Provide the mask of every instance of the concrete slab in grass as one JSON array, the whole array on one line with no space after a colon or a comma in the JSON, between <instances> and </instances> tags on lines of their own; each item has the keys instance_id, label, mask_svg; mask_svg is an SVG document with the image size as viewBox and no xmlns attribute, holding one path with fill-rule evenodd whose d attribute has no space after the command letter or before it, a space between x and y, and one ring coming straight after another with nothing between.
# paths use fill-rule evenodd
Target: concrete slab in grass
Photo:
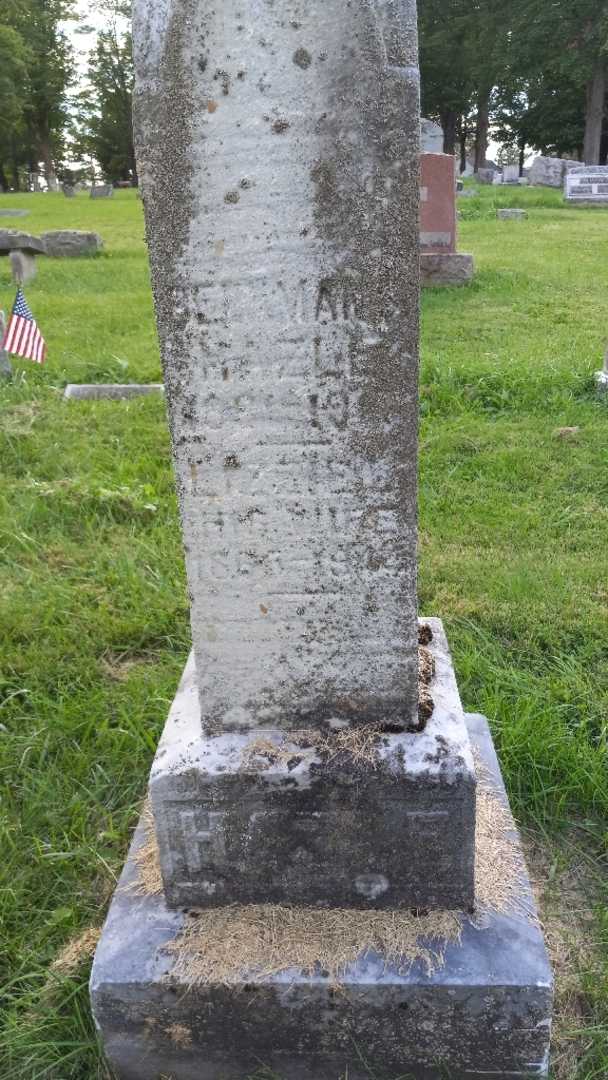
<instances>
[{"instance_id":1,"label":"concrete slab in grass","mask_svg":"<svg viewBox=\"0 0 608 1080\"><path fill-rule=\"evenodd\" d=\"M125 400L140 396L145 396L164 392L164 384L67 384L64 393L64 398L70 400Z\"/></svg>"},{"instance_id":2,"label":"concrete slab in grass","mask_svg":"<svg viewBox=\"0 0 608 1080\"><path fill-rule=\"evenodd\" d=\"M491 915L479 927L463 914L461 943L446 946L444 965L430 974L420 963L402 972L374 952L361 956L345 973L339 990L320 972L308 977L296 969L233 988L217 985L185 985L172 975L173 960L162 948L177 936L188 916L181 910L171 910L160 897L137 897L129 888L137 876L134 855L144 838L140 825L105 926L92 970L91 989L94 1014L108 1057L120 1080L245 1080L265 1066L281 1080L334 1080L347 1074L351 1080L404 1080L519 1080L548 1077L552 976L527 879L521 885L520 902L530 915ZM469 715L468 729L502 800L506 798L486 719Z\"/></svg>"}]
</instances>

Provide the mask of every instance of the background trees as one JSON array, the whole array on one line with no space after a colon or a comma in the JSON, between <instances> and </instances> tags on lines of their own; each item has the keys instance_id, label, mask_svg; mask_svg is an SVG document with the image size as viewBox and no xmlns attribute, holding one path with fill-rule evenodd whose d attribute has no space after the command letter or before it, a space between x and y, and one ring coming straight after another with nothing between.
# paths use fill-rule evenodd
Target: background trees
<instances>
[{"instance_id":1,"label":"background trees","mask_svg":"<svg viewBox=\"0 0 608 1080\"><path fill-rule=\"evenodd\" d=\"M493 127L495 137L523 157L526 149L579 157L590 164L605 162L608 149L607 101L608 91L608 1L599 0L473 0L419 0L423 112L442 123L446 137L445 152L453 152L452 131L460 131L465 140L473 135L472 155L477 169L486 157L488 128Z\"/></svg>"},{"instance_id":2,"label":"background trees","mask_svg":"<svg viewBox=\"0 0 608 1080\"><path fill-rule=\"evenodd\" d=\"M486 162L489 135L503 145L501 156L522 162L530 151L576 157L593 164L608 160L608 0L419 0L423 113L442 124L445 151L459 155L463 169L468 158L477 170ZM31 187L40 171L51 189L64 174L77 173L86 159L88 170L109 181L137 181L131 130L133 70L130 28L131 0L98 0L94 10L105 18L88 57L87 71L78 73L71 29L79 27L75 0L0 0L0 188Z\"/></svg>"}]
</instances>

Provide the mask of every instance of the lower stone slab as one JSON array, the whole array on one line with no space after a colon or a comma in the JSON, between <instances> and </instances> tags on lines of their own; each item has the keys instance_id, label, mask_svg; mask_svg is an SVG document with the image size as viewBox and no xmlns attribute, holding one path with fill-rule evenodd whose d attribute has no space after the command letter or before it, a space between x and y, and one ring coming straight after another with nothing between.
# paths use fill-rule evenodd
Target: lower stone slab
<instances>
[{"instance_id":1,"label":"lower stone slab","mask_svg":"<svg viewBox=\"0 0 608 1080\"><path fill-rule=\"evenodd\" d=\"M435 707L422 732L384 732L376 738L373 765L342 752L323 752L314 736L303 746L290 733L269 728L211 736L203 734L195 665L191 657L171 709L151 772L150 790L166 898L172 906L218 907L228 903L282 903L332 907L439 908L468 909L474 900L475 770L449 648L440 619L424 619L425 630L432 635L427 647L434 673L427 687Z\"/></svg>"},{"instance_id":2,"label":"lower stone slab","mask_svg":"<svg viewBox=\"0 0 608 1080\"><path fill-rule=\"evenodd\" d=\"M438 253L421 253L420 259L421 273L421 283L423 287L458 285L464 285L472 280L474 273L474 263L472 255L463 253Z\"/></svg>"},{"instance_id":3,"label":"lower stone slab","mask_svg":"<svg viewBox=\"0 0 608 1080\"><path fill-rule=\"evenodd\" d=\"M162 949L179 933L186 917L182 911L169 909L161 898L138 897L127 889L136 877L134 854L144 837L140 826L111 908L93 964L91 987L93 1013L109 1059L120 1080L244 1080L255 1077L282 1080L491 1080L518 1080L547 1077L552 999L552 976L541 932L532 915L491 915L476 926L464 915L461 943L446 946L444 965L430 975L419 962L403 973L372 952L361 957L345 973L338 990L321 974L307 976L295 969L259 982L228 988L220 985L188 986L172 975L173 960ZM506 798L486 719L468 715L469 733L502 799ZM521 885L521 911L535 912L528 881Z\"/></svg>"}]
</instances>

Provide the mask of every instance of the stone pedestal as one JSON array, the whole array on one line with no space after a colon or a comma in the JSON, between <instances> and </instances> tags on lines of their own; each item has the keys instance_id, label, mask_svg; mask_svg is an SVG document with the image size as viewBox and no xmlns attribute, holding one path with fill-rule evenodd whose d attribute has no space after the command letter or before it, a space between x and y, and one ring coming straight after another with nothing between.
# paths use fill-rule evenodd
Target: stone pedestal
<instances>
[{"instance_id":1,"label":"stone pedestal","mask_svg":"<svg viewBox=\"0 0 608 1080\"><path fill-rule=\"evenodd\" d=\"M527 879L521 882L515 901L518 913L485 915L477 924L463 913L461 942L446 945L444 963L430 974L420 962L403 971L376 953L366 953L345 971L338 988L320 971L308 976L295 969L254 981L244 975L240 986L188 985L174 973L175 959L162 950L181 932L188 917L183 910L170 909L160 897L137 897L130 887L138 876L134 856L144 837L140 826L105 926L91 975L92 1008L110 1060L120 1080L246 1080L264 1069L280 1080L367 1080L372 1076L379 1080L489 1080L512 1080L547 1077L552 993L552 976ZM506 798L486 721L481 716L466 717L471 739L505 805Z\"/></svg>"},{"instance_id":2,"label":"stone pedestal","mask_svg":"<svg viewBox=\"0 0 608 1080\"><path fill-rule=\"evenodd\" d=\"M151 771L150 788L167 901L173 905L215 906L228 903L264 903L314 904L327 907L468 908L474 900L475 779L469 740L447 643L439 619L424 622L433 634L427 650L435 671L428 688L435 706L423 732L380 733L369 760L361 760L347 750L331 749L336 730L327 725L328 749L320 749L313 732L303 737L271 728L209 737L202 733L194 663L191 657L174 703Z\"/></svg>"}]
</instances>

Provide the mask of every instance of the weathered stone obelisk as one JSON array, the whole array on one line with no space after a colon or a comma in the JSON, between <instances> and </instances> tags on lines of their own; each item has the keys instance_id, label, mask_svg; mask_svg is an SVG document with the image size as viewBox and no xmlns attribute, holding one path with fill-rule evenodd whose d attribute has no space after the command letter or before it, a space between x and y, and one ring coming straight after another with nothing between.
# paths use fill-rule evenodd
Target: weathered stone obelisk
<instances>
[{"instance_id":1,"label":"weathered stone obelisk","mask_svg":"<svg viewBox=\"0 0 608 1080\"><path fill-rule=\"evenodd\" d=\"M167 897L176 904L276 900L435 907L468 905L473 899L474 778L462 710L438 702L433 735L419 737L416 587L416 494L419 272L419 112L415 8L413 3L262 3L249 10L238 0L226 0L220 9L183 0L172 4L135 4L136 91L135 129L185 543L200 712L190 704L189 732L167 731L151 784ZM321 734L362 725L404 735L387 747L385 769L357 778L355 805L352 772L296 756L280 790L266 759L243 776L243 756L259 737L279 739L301 728ZM437 758L436 732L445 741Z\"/></svg>"},{"instance_id":2,"label":"weathered stone obelisk","mask_svg":"<svg viewBox=\"0 0 608 1080\"><path fill-rule=\"evenodd\" d=\"M255 1001L217 984L184 995L163 948L183 926L184 910L267 903L333 908L470 909L474 903L475 773L469 736L441 623L428 620L420 661L416 595L416 498L419 254L419 119L415 0L134 0L135 132L191 596L193 650L152 768L150 792L165 897L137 900L119 887L100 946L91 981L94 1013L119 1076L141 1080L243 1080L261 1064L275 1068L283 1080L363 1080L363 1072L342 1035L330 1036L327 974L289 973L289 986L313 1007L297 1013L280 977L265 980ZM501 955L496 987L485 977L496 936L478 941L472 929L442 980L358 961L346 976L339 1030L357 1030L380 1067L436 1080L435 1060L457 1063L461 1076L515 1076L521 1062L543 1053L546 1036L522 1037L546 1015L548 986L519 971L525 1001L503 987L513 950ZM481 1012L507 1027L499 1047L472 1039ZM529 967L544 977L542 942L518 924L508 932L535 957ZM177 1025L190 1040L179 1047L162 1038ZM429 1018L449 1046L422 1034ZM132 881L135 863L132 854L123 880Z\"/></svg>"}]
</instances>

